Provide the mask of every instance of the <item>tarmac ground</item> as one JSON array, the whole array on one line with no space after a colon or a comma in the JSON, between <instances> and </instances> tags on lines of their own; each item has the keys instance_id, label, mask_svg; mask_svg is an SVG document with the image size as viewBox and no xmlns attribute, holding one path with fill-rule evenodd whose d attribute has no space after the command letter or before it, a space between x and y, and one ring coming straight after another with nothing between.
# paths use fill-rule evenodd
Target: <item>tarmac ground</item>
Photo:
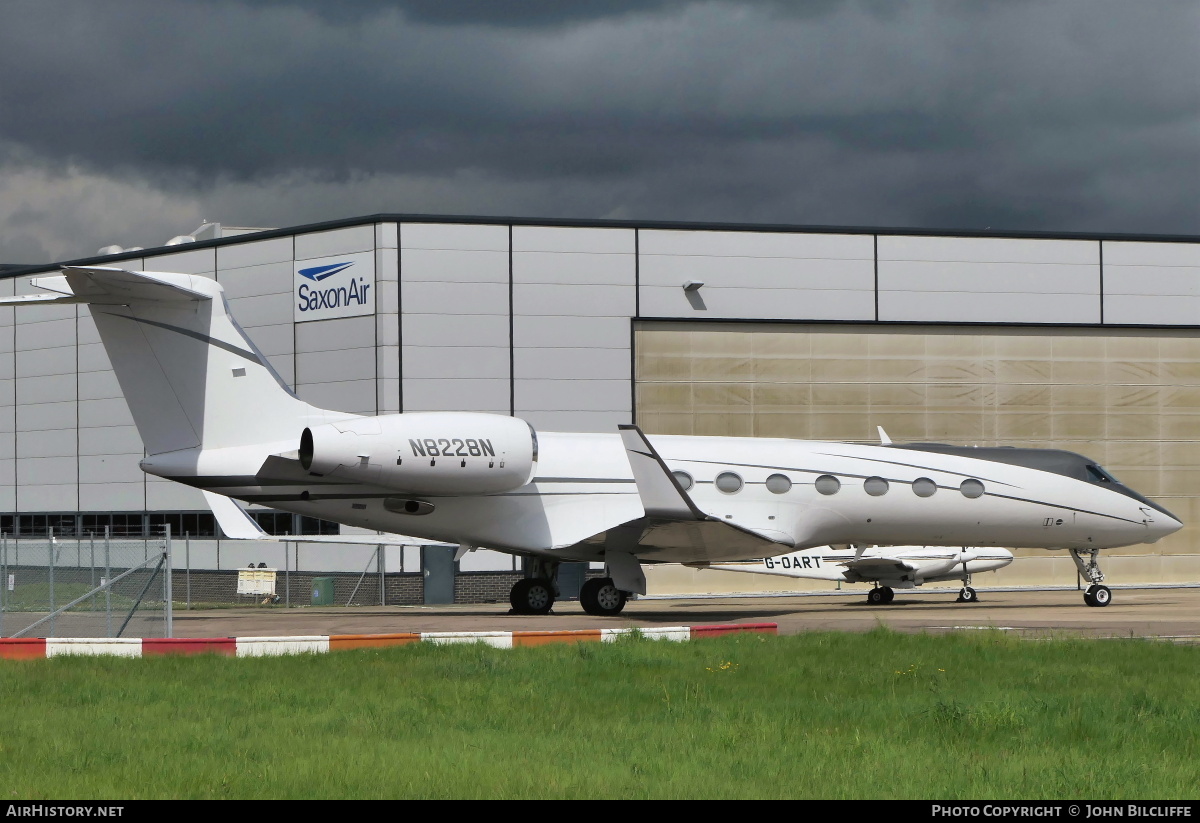
<instances>
[{"instance_id":1,"label":"tarmac ground","mask_svg":"<svg viewBox=\"0 0 1200 823\"><path fill-rule=\"evenodd\" d=\"M1102 638L1157 638L1186 643L1200 642L1200 587L1114 587L1112 603L1106 607L1087 607L1076 589L979 589L978 603L955 603L957 589L898 591L892 605L870 606L862 591L795 595L648 597L630 601L620 616L608 618L586 615L576 601L560 601L549 616L509 615L508 603L432 606L285 607L276 605L186 611L177 608L174 615L174 636L187 638L399 633L437 631L541 631L576 629L702 625L736 623L777 623L781 634L820 631L866 632L883 624L897 631L934 633L994 629L1032 637L1075 636Z\"/></svg>"}]
</instances>

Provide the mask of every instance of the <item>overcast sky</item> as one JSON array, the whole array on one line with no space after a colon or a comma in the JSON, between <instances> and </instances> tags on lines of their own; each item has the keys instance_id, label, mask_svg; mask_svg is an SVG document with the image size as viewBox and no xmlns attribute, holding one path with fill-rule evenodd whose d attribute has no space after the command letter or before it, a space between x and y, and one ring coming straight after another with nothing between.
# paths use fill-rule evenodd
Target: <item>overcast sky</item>
<instances>
[{"instance_id":1,"label":"overcast sky","mask_svg":"<svg viewBox=\"0 0 1200 823\"><path fill-rule=\"evenodd\" d=\"M414 0L410 2L284 2L280 0L4 0L0 5L0 263L34 263L88 256L105 244L156 246L209 220L229 225L278 227L384 212L1010 230L1200 234L1200 4L1193 0L958 0L952 3L887 0L706 1Z\"/></svg>"}]
</instances>

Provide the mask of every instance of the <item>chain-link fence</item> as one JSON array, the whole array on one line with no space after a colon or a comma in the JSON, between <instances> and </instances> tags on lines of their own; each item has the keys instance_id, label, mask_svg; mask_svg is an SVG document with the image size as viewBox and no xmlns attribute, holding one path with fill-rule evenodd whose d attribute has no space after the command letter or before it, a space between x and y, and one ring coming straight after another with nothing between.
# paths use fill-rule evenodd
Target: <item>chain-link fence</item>
<instances>
[{"instance_id":1,"label":"chain-link fence","mask_svg":"<svg viewBox=\"0 0 1200 823\"><path fill-rule=\"evenodd\" d=\"M172 635L172 605L171 540L169 533L150 539L113 538L107 532L89 537L16 539L10 535L0 535L0 637L168 637Z\"/></svg>"}]
</instances>

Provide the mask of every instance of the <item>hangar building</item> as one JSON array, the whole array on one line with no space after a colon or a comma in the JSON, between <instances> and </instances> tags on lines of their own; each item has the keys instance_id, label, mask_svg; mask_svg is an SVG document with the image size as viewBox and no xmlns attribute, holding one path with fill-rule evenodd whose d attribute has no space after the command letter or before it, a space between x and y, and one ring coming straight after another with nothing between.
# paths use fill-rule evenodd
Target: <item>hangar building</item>
<instances>
[{"instance_id":1,"label":"hangar building","mask_svg":"<svg viewBox=\"0 0 1200 823\"><path fill-rule=\"evenodd\" d=\"M437 409L517 414L542 430L598 431L634 420L649 433L756 436L875 441L881 425L895 442L1048 446L1083 452L1182 518L1186 528L1161 542L1107 553L1104 567L1112 583L1200 581L1200 237L933 232L887 229L376 215L324 224L234 234L211 224L160 249L122 250L76 262L207 275L223 284L234 316L303 400L365 415ZM491 551L468 554L452 569L446 549L394 548L373 557L363 546L250 544L218 539L198 491L142 474L140 440L86 308L0 309L0 530L26 535L84 535L104 527L139 535L166 521L188 536L191 568L230 571L257 561L314 574L376 572L394 601L504 599L521 561ZM781 588L780 580L660 567L648 572L651 593ZM1021 551L1017 562L985 583L1075 583L1075 568L1067 553ZM352 263L361 291L323 296L298 270ZM270 532L293 534L336 531L336 525L263 511L257 515ZM3 271L0 295L31 293L26 276L55 271L47 266Z\"/></svg>"}]
</instances>

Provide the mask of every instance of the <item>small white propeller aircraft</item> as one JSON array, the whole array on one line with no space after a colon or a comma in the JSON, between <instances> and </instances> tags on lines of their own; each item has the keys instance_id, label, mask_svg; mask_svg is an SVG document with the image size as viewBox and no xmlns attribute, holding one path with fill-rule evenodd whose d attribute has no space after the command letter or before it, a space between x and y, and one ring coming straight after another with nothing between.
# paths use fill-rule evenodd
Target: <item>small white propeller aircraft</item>
<instances>
[{"instance_id":1,"label":"small white propeller aircraft","mask_svg":"<svg viewBox=\"0 0 1200 823\"><path fill-rule=\"evenodd\" d=\"M143 471L223 496L374 530L530 557L529 575L512 588L510 601L518 613L548 613L554 602L560 561L603 561L608 576L587 581L580 593L583 609L594 615L616 615L631 592L646 593L642 563L729 562L754 559L824 545L1008 546L1069 550L1091 584L1085 599L1090 605L1106 605L1110 598L1097 562L1099 550L1157 540L1181 528L1180 521L1079 454L1053 450L960 447L935 444L881 445L728 437L646 436L634 425L622 425L617 433L540 433L519 418L475 413L407 413L367 417L317 408L296 397L230 316L221 285L205 276L66 266L62 275L33 279L47 293L0 300L10 306L85 302L89 307L146 449Z\"/></svg>"},{"instance_id":2,"label":"small white propeller aircraft","mask_svg":"<svg viewBox=\"0 0 1200 823\"><path fill-rule=\"evenodd\" d=\"M701 569L853 583L867 582L876 584L867 594L867 602L874 606L893 602L896 589L909 589L933 582L962 580L957 602L969 603L978 602L978 594L971 584L971 575L1003 568L1014 560L1012 552L1002 548L954 548L922 546L839 548L824 546L762 559L754 562L723 564L685 564Z\"/></svg>"}]
</instances>

